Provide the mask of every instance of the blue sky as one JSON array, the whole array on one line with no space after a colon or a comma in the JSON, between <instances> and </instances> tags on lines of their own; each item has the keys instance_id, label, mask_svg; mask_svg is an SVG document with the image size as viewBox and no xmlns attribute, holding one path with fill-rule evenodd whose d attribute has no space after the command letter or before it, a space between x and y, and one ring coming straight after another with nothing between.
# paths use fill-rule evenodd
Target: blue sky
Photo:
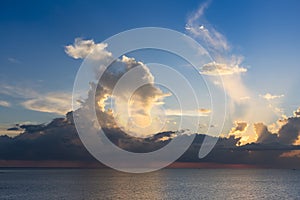
<instances>
[{"instance_id":1,"label":"blue sky","mask_svg":"<svg viewBox=\"0 0 300 200\"><path fill-rule=\"evenodd\" d=\"M1 68L0 77L0 84L1 88L0 101L7 102L11 105L0 105L0 124L6 125L18 122L47 122L60 115L53 113L34 111L27 108L22 103L33 98L44 98L41 96L71 93L75 76L82 60L76 60L68 56L65 52L65 46L73 43L75 38L92 39L98 43L119 32L134 28L152 26L169 28L186 33L185 27L188 19L205 1L67 1L2 1L0 8L0 64ZM300 1L257 1L224 1L211 1L203 16L203 23L208 23L225 37L231 47L229 54L243 55L244 59L242 63L243 67L247 68L247 73L240 75L244 84L259 97L269 93L275 96L284 95L274 100L274 105L282 110L283 114L289 115L300 106L298 87L300 83L298 77L300 72L299 63L300 42L298 38L300 34L299 11Z\"/></svg>"}]
</instances>

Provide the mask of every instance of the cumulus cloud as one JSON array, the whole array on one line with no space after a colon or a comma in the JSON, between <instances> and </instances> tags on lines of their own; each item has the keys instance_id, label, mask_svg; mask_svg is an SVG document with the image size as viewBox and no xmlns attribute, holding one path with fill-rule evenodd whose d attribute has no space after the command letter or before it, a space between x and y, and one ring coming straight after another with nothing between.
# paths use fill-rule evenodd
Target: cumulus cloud
<instances>
[{"instance_id":1,"label":"cumulus cloud","mask_svg":"<svg viewBox=\"0 0 300 200\"><path fill-rule=\"evenodd\" d=\"M239 138L238 145L240 145L248 142L246 142L249 138L250 137L243 134L247 131L249 124L247 122L241 121L235 121L234 126L235 127L232 127L229 133L230 138L231 137L233 136L235 138Z\"/></svg>"},{"instance_id":2,"label":"cumulus cloud","mask_svg":"<svg viewBox=\"0 0 300 200\"><path fill-rule=\"evenodd\" d=\"M273 134L268 130L267 126L262 123L256 123L255 125L254 123L254 128L255 132L257 135L257 141L255 142L260 143L271 143L278 142L278 138L277 134Z\"/></svg>"},{"instance_id":3,"label":"cumulus cloud","mask_svg":"<svg viewBox=\"0 0 300 200\"><path fill-rule=\"evenodd\" d=\"M7 101L1 100L0 101L0 106L5 107L10 107L11 105L11 103Z\"/></svg>"},{"instance_id":4,"label":"cumulus cloud","mask_svg":"<svg viewBox=\"0 0 300 200\"><path fill-rule=\"evenodd\" d=\"M200 68L200 73L206 75L211 75L215 76L224 75L231 75L235 74L244 73L248 71L246 70L248 69L237 66L228 66L228 65L224 63L220 63L213 62L206 64Z\"/></svg>"},{"instance_id":5,"label":"cumulus cloud","mask_svg":"<svg viewBox=\"0 0 300 200\"><path fill-rule=\"evenodd\" d=\"M231 134L242 133L246 131L248 127L248 123L243 121L236 121L235 123L235 127L232 128L230 132Z\"/></svg>"},{"instance_id":6,"label":"cumulus cloud","mask_svg":"<svg viewBox=\"0 0 300 200\"><path fill-rule=\"evenodd\" d=\"M280 98L284 97L283 93L282 95L273 95L269 93L265 93L267 94L261 95L259 96L267 100L271 100Z\"/></svg>"},{"instance_id":7,"label":"cumulus cloud","mask_svg":"<svg viewBox=\"0 0 300 200\"><path fill-rule=\"evenodd\" d=\"M98 106L98 114L100 123L106 127L110 125L113 127L119 126L123 130L137 136L144 137L155 133L161 130L164 122L158 117L159 113L159 106L163 104L163 99L171 94L165 93L154 84L154 78L149 69L145 64L132 58L123 55L121 58L114 61L103 73L98 83L92 86L96 88L96 102ZM142 83L142 87L135 88L138 83ZM90 101L89 105L94 105Z\"/></svg>"},{"instance_id":8,"label":"cumulus cloud","mask_svg":"<svg viewBox=\"0 0 300 200\"><path fill-rule=\"evenodd\" d=\"M268 129L268 128L265 124L261 123L254 124L254 128L255 132L257 135L257 143L272 143L277 142L281 144L286 144L291 145L296 143L299 138L300 130L300 118L299 116L295 116L293 117L289 117L282 120L279 120L279 124L282 126L278 128L278 132L274 133L271 133Z\"/></svg>"},{"instance_id":9,"label":"cumulus cloud","mask_svg":"<svg viewBox=\"0 0 300 200\"><path fill-rule=\"evenodd\" d=\"M96 88L96 102L98 106L97 114L102 127L113 128L118 127L127 132L140 137L145 137L160 131L168 130L168 116L180 116L184 115L191 116L207 116L211 111L207 109L199 109L201 110L179 112L178 110L167 110L165 113L162 107L165 98L171 95L170 93L165 93L158 87L154 83L155 78L151 73L148 67L143 63L125 55L115 60L109 65L104 72L101 66L105 66L113 57L112 53L107 50L107 44L104 45L95 43L93 40L84 40L76 38L74 44L66 46L66 53L73 58L84 58L89 54L88 58L96 61L94 68L95 74L95 78L99 79L98 74L103 73L98 83L91 84L91 88ZM94 105L88 100L94 98L89 98L81 102L85 105ZM138 83L142 83L141 87L135 89L135 91L131 91ZM101 55L105 56L98 56L97 52Z\"/></svg>"},{"instance_id":10,"label":"cumulus cloud","mask_svg":"<svg viewBox=\"0 0 300 200\"><path fill-rule=\"evenodd\" d=\"M279 142L283 143L284 144L294 144L298 139L300 131L300 118L298 117L289 117L286 124L282 126L278 132L278 138Z\"/></svg>"},{"instance_id":11,"label":"cumulus cloud","mask_svg":"<svg viewBox=\"0 0 300 200\"><path fill-rule=\"evenodd\" d=\"M81 38L76 38L73 45L69 45L65 46L65 52L71 57L77 59L83 59L90 55L90 59L98 60L102 60L111 58L112 54L106 50L107 44L103 43L96 43L92 40L84 40Z\"/></svg>"}]
</instances>

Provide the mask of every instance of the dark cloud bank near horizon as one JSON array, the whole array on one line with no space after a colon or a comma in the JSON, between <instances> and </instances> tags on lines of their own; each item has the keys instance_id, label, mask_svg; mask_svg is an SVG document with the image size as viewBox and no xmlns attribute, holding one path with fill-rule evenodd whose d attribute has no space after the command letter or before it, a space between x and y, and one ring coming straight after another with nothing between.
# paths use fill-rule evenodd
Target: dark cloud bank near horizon
<instances>
[{"instance_id":1,"label":"dark cloud bank near horizon","mask_svg":"<svg viewBox=\"0 0 300 200\"><path fill-rule=\"evenodd\" d=\"M281 127L278 134L274 134L270 133L265 125L256 123L255 128L259 135L257 142L240 146L237 146L240 138L236 138L233 136L226 138L220 138L212 151L203 159L198 159L198 152L204 139L205 135L201 134L197 134L190 148L176 161L182 162L229 164L237 164L254 165L260 167L283 168L300 168L300 146L292 145L293 139L297 138L300 127L300 117L292 117L287 119L287 123ZM48 124L32 125L19 125L10 130L21 129L25 131L17 136L12 138L7 136L0 136L0 160L11 161L18 161L22 164L22 161L49 161L53 160L58 161L96 162L98 162L87 151L80 140L73 122L72 111L66 115L66 118L57 118ZM148 138L136 138L126 134L119 129L110 128L105 131L108 137L113 143L126 150L133 152L149 152L160 148L167 144L171 139L174 132L162 132ZM187 135L176 136L179 137L191 137Z\"/></svg>"}]
</instances>

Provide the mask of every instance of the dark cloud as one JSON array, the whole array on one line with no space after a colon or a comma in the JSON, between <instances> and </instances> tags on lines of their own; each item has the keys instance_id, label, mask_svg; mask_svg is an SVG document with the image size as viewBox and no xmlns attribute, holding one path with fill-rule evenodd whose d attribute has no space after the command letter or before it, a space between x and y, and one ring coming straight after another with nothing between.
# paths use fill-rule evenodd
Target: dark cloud
<instances>
[{"instance_id":1,"label":"dark cloud","mask_svg":"<svg viewBox=\"0 0 300 200\"><path fill-rule=\"evenodd\" d=\"M74 124L67 118L57 118L47 125L42 124L40 125L21 125L20 127L24 129L24 132L17 136L13 138L5 136L0 137L0 159L3 160L80 160L84 161L93 159L87 151L83 146L77 134Z\"/></svg>"},{"instance_id":2,"label":"dark cloud","mask_svg":"<svg viewBox=\"0 0 300 200\"><path fill-rule=\"evenodd\" d=\"M278 133L272 133L269 131L267 126L262 123L258 123L254 124L254 129L258 137L256 142L259 143L277 143L281 144L292 145L298 140L300 131L300 116L295 115L295 117L290 117L286 119L282 120L278 120L284 124L279 128Z\"/></svg>"},{"instance_id":3,"label":"dark cloud","mask_svg":"<svg viewBox=\"0 0 300 200\"><path fill-rule=\"evenodd\" d=\"M278 132L278 139L280 143L287 144L292 144L296 142L299 136L300 128L300 118L298 117L290 117L292 118L288 118L287 123L281 127L279 131Z\"/></svg>"},{"instance_id":4,"label":"dark cloud","mask_svg":"<svg viewBox=\"0 0 300 200\"><path fill-rule=\"evenodd\" d=\"M254 123L254 128L255 132L257 135L257 141L255 142L260 143L271 143L278 142L278 136L277 134L273 134L268 130L267 126L262 123L256 123L255 125Z\"/></svg>"},{"instance_id":5,"label":"dark cloud","mask_svg":"<svg viewBox=\"0 0 300 200\"><path fill-rule=\"evenodd\" d=\"M297 151L300 151L300 146L290 145L295 139L294 128L297 129L298 118L290 118L287 122L279 131L279 135L270 133L265 125L261 124L256 124L256 131L260 133L259 142L238 146L240 138L235 138L235 136L231 136L227 138L220 138L212 151L204 158L200 160L198 157L199 150L206 135L200 134L196 134L194 141L187 151L177 160L181 162L207 162L225 164L247 164L256 165L264 167L283 167L296 168L300 167L300 162ZM66 118L58 118L46 125L20 125L24 130L24 132L13 138L6 136L0 136L0 160L38 161L52 160L90 162L96 162L96 160L90 155L81 142L77 134L73 121L72 113L68 113ZM171 131L159 133L147 138L138 138L128 135L121 130L116 128L105 128L105 132L110 140L115 144L128 151L135 152L150 152L158 149L169 143L175 137L192 137L188 135ZM286 134L286 131L292 131L288 137L279 136ZM275 141L275 143L267 142L269 141Z\"/></svg>"},{"instance_id":6,"label":"dark cloud","mask_svg":"<svg viewBox=\"0 0 300 200\"><path fill-rule=\"evenodd\" d=\"M18 127L11 127L13 128L8 128L7 131L17 131L21 129Z\"/></svg>"}]
</instances>

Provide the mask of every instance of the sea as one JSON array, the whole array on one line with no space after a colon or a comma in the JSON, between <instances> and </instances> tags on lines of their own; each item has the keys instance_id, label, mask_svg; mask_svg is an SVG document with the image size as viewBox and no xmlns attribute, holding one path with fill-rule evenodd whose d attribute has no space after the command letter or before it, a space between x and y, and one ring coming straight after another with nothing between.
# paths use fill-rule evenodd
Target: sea
<instances>
[{"instance_id":1,"label":"sea","mask_svg":"<svg viewBox=\"0 0 300 200\"><path fill-rule=\"evenodd\" d=\"M108 169L24 169L0 169L0 200L30 200L34 199L43 200L55 200L59 199L66 200L86 200L109 199L126 199L130 200L139 199L241 199L245 200L252 199L300 199L300 170L282 169L165 169L151 173L137 174L124 173Z\"/></svg>"}]
</instances>

